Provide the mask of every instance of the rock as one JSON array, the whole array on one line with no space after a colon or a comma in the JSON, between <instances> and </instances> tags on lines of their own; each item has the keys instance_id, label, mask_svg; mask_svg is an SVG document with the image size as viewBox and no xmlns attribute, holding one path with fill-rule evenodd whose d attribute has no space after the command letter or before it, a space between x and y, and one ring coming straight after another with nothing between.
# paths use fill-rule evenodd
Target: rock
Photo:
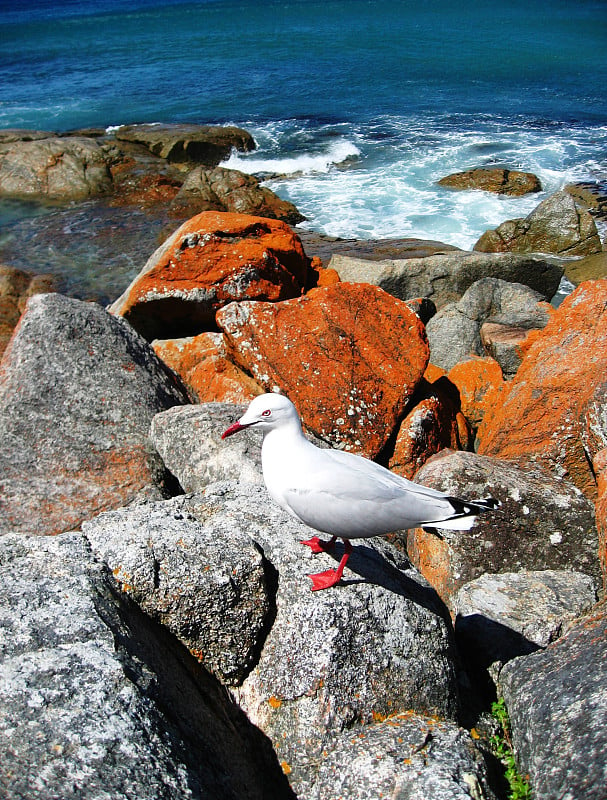
<instances>
[{"instance_id":1,"label":"rock","mask_svg":"<svg viewBox=\"0 0 607 800\"><path fill-rule=\"evenodd\" d=\"M149 425L154 414L171 406L188 402L186 390L164 366L149 347L128 325L105 312L101 307L55 294L32 296L0 364L0 493L3 497L0 513L1 533L53 534L73 528L103 510L126 504L144 490L159 495L168 491L166 470L148 437Z\"/></svg>"},{"instance_id":2,"label":"rock","mask_svg":"<svg viewBox=\"0 0 607 800\"><path fill-rule=\"evenodd\" d=\"M247 403L264 391L257 383L228 359L223 334L207 332L197 336L165 340L153 340L152 346L157 355L174 371L179 375L199 403L210 402Z\"/></svg>"},{"instance_id":3,"label":"rock","mask_svg":"<svg viewBox=\"0 0 607 800\"><path fill-rule=\"evenodd\" d=\"M152 420L151 437L164 462L186 492L200 491L211 483L228 480L262 485L261 455L262 435L253 428L222 441L221 434L246 411L246 405L213 402L194 406L177 406L156 415ZM306 435L316 446L324 447L328 446L306 431Z\"/></svg>"},{"instance_id":4,"label":"rock","mask_svg":"<svg viewBox=\"0 0 607 800\"><path fill-rule=\"evenodd\" d=\"M81 137L66 138L54 137L30 141L18 141L0 151L0 195L5 197L40 198L64 201L85 199L110 193L112 189L112 178L110 168L112 159L107 150L94 140Z\"/></svg>"},{"instance_id":5,"label":"rock","mask_svg":"<svg viewBox=\"0 0 607 800\"><path fill-rule=\"evenodd\" d=\"M268 188L260 185L260 181L255 177L235 170L218 167L211 169L198 167L188 173L173 203L174 209L187 209L189 216L205 211L219 211L251 215L282 220L290 225L295 225L305 219L293 204L280 198Z\"/></svg>"},{"instance_id":6,"label":"rock","mask_svg":"<svg viewBox=\"0 0 607 800\"><path fill-rule=\"evenodd\" d=\"M599 558L601 565L603 580L603 589L607 592L607 448L597 453L593 460L593 467L597 480L597 499L595 505L595 511L599 545L598 550Z\"/></svg>"},{"instance_id":7,"label":"rock","mask_svg":"<svg viewBox=\"0 0 607 800\"><path fill-rule=\"evenodd\" d=\"M252 667L262 642L269 615L269 600L262 556L245 531L236 529L218 543L215 531L193 515L187 498L177 497L172 500L145 504L129 509L107 512L83 524L83 531L96 555L107 564L119 588L149 616L167 628L212 673L227 685L239 685Z\"/></svg>"},{"instance_id":8,"label":"rock","mask_svg":"<svg viewBox=\"0 0 607 800\"><path fill-rule=\"evenodd\" d=\"M459 362L468 360L471 355L492 355L498 361L505 377L512 377L520 362L520 356L510 347L494 347L492 352L487 352L482 342L481 329L488 323L504 324L526 330L544 327L549 319L549 308L542 300L542 296L525 285L506 282L497 278L484 278L474 283L456 303L449 303L439 310L427 323L426 330L430 347L430 356L432 363L448 371Z\"/></svg>"},{"instance_id":9,"label":"rock","mask_svg":"<svg viewBox=\"0 0 607 800\"><path fill-rule=\"evenodd\" d=\"M261 469L261 451L262 435L253 429L242 431L240 435L221 441L221 433L245 412L245 407L228 403L207 403L199 405L174 407L153 417L151 428L151 438L166 465L186 492L198 492L211 483L227 480L234 480L240 483L263 484Z\"/></svg>"},{"instance_id":10,"label":"rock","mask_svg":"<svg viewBox=\"0 0 607 800\"><path fill-rule=\"evenodd\" d=\"M605 800L607 796L607 770L605 756L607 749L607 662L604 643L607 637L607 615L604 604L570 629L567 634L545 650L510 661L500 672L500 687L508 708L514 745L521 771L529 774L534 800Z\"/></svg>"},{"instance_id":11,"label":"rock","mask_svg":"<svg viewBox=\"0 0 607 800\"><path fill-rule=\"evenodd\" d=\"M489 356L481 357L477 356L457 363L448 371L448 380L455 385L459 392L461 410L473 430L478 428L484 417L486 410L490 405L491 400L504 384L501 368L495 359Z\"/></svg>"},{"instance_id":12,"label":"rock","mask_svg":"<svg viewBox=\"0 0 607 800\"><path fill-rule=\"evenodd\" d=\"M309 796L310 800L320 800L336 797L352 800L375 800L379 798L428 798L432 800L492 800L495 796L490 786L486 765L468 732L447 721L407 713L392 716L384 721L355 732L347 731L334 738L320 767L317 779Z\"/></svg>"},{"instance_id":13,"label":"rock","mask_svg":"<svg viewBox=\"0 0 607 800\"><path fill-rule=\"evenodd\" d=\"M440 179L437 184L447 188L459 190L465 190L474 189L513 196L520 196L530 193L540 192L542 188L540 181L537 176L532 173L496 167L492 168L482 167L455 173Z\"/></svg>"},{"instance_id":14,"label":"rock","mask_svg":"<svg viewBox=\"0 0 607 800\"><path fill-rule=\"evenodd\" d=\"M572 571L543 570L539 571L523 570L515 573L485 574L461 587L454 598L455 628L459 649L478 665L487 666L499 661L499 666L515 657L527 654L546 647L563 635L574 620L596 603L596 587L588 575Z\"/></svg>"},{"instance_id":15,"label":"rock","mask_svg":"<svg viewBox=\"0 0 607 800\"><path fill-rule=\"evenodd\" d=\"M563 271L563 266L544 257L501 253L487 254L456 251L427 257L373 262L336 255L331 259L329 266L337 271L342 282L363 282L378 285L387 292L403 300L419 297L430 298L439 309L448 303L459 300L468 288L477 281L484 278L497 278L510 282L521 283L539 292L547 301L557 292Z\"/></svg>"},{"instance_id":16,"label":"rock","mask_svg":"<svg viewBox=\"0 0 607 800\"><path fill-rule=\"evenodd\" d=\"M590 576L598 586L600 579L600 569L597 554L597 536L592 503L572 484L555 476L545 468L531 463L521 466L506 460L465 452L443 452L427 461L414 478L418 482L462 498L492 496L503 503L497 511L479 516L471 532L440 531L440 537L418 528L407 533L407 551L413 563L433 586L449 608L454 609L454 596L463 585L486 573L515 572L522 570L567 570L578 571Z\"/></svg>"},{"instance_id":17,"label":"rock","mask_svg":"<svg viewBox=\"0 0 607 800\"><path fill-rule=\"evenodd\" d=\"M0 358L6 347L23 311L28 298L36 294L54 291L56 287L56 281L53 275L33 275L18 269L7 266L0 265Z\"/></svg>"},{"instance_id":18,"label":"rock","mask_svg":"<svg viewBox=\"0 0 607 800\"><path fill-rule=\"evenodd\" d=\"M155 211L161 206L170 210L181 188L181 181L165 174L152 173L144 171L140 162L126 159L112 170L114 181L114 194L110 201L110 206L115 207L134 206L145 211ZM184 213L185 219L193 214Z\"/></svg>"},{"instance_id":19,"label":"rock","mask_svg":"<svg viewBox=\"0 0 607 800\"><path fill-rule=\"evenodd\" d=\"M467 422L460 409L459 397L457 390L446 377L440 377L435 382L422 381L411 402L412 407L403 420L398 430L393 453L389 460L389 468L410 480L430 456L445 448L460 449L468 449L472 442L471 433Z\"/></svg>"},{"instance_id":20,"label":"rock","mask_svg":"<svg viewBox=\"0 0 607 800\"><path fill-rule=\"evenodd\" d=\"M365 732L372 720L407 711L453 719L458 707L449 628L435 593L410 566L407 559L382 539L367 540L354 548L344 575L346 581L334 591L311 592L305 572L321 570L335 563L330 555L311 556L298 540L309 538L310 529L270 502L264 487L223 483L209 486L199 500L206 524L212 527L219 540L239 528L251 536L275 571L275 616L257 663L241 686L231 691L251 721L269 737L297 796L308 797L333 736L347 730L350 736ZM341 796L337 785L326 796Z\"/></svg>"},{"instance_id":21,"label":"rock","mask_svg":"<svg viewBox=\"0 0 607 800\"><path fill-rule=\"evenodd\" d=\"M551 315L545 330L532 333L520 368L495 401L479 429L479 453L527 462L536 461L565 476L591 498L596 496L596 485L583 443L585 408L597 386L604 382L607 366L607 280L583 283Z\"/></svg>"},{"instance_id":22,"label":"rock","mask_svg":"<svg viewBox=\"0 0 607 800\"><path fill-rule=\"evenodd\" d=\"M50 138L54 138L58 135L56 132L32 130L28 129L2 129L0 132L0 145L10 144L21 141L32 141Z\"/></svg>"},{"instance_id":23,"label":"rock","mask_svg":"<svg viewBox=\"0 0 607 800\"><path fill-rule=\"evenodd\" d=\"M607 278L607 251L603 251L577 260L565 262L565 276L570 282L576 286L587 280L594 280Z\"/></svg>"},{"instance_id":24,"label":"rock","mask_svg":"<svg viewBox=\"0 0 607 800\"><path fill-rule=\"evenodd\" d=\"M212 167L217 166L219 162L228 157L233 149L248 153L256 148L254 139L247 131L233 126L218 126L187 124L141 124L122 126L115 132L116 139L120 141L133 142L145 145L155 155L172 163L197 163Z\"/></svg>"},{"instance_id":25,"label":"rock","mask_svg":"<svg viewBox=\"0 0 607 800\"><path fill-rule=\"evenodd\" d=\"M56 537L4 536L0 542L0 652L0 784L5 800L64 798L113 798L136 797L140 800L186 800L193 797L262 800L293 798L273 756L265 750L259 734L227 698L224 690L182 647L129 603L113 596L104 569L94 560L82 534L63 534Z\"/></svg>"},{"instance_id":26,"label":"rock","mask_svg":"<svg viewBox=\"0 0 607 800\"><path fill-rule=\"evenodd\" d=\"M579 208L570 194L563 190L550 196L536 207L526 218L510 220L501 224L497 229L485 232L474 246L475 251L490 253L512 252L517 253L552 253L565 257L589 255L602 251L602 246L595 223L589 212Z\"/></svg>"},{"instance_id":27,"label":"rock","mask_svg":"<svg viewBox=\"0 0 607 800\"><path fill-rule=\"evenodd\" d=\"M370 261L380 261L391 259L421 258L439 253L456 252L462 252L459 248L437 241L406 238L377 240L369 239L361 240L332 237L313 231L298 228L297 232L301 239L306 253L312 257L318 257L324 264L328 264L332 256L338 254L342 256Z\"/></svg>"},{"instance_id":28,"label":"rock","mask_svg":"<svg viewBox=\"0 0 607 800\"><path fill-rule=\"evenodd\" d=\"M591 462L599 452L607 447L607 378L596 385L582 409L582 428L581 435L585 451Z\"/></svg>"},{"instance_id":29,"label":"rock","mask_svg":"<svg viewBox=\"0 0 607 800\"><path fill-rule=\"evenodd\" d=\"M587 209L595 216L602 219L607 218L607 185L605 181L588 181L566 185L563 189L573 197L577 204Z\"/></svg>"},{"instance_id":30,"label":"rock","mask_svg":"<svg viewBox=\"0 0 607 800\"><path fill-rule=\"evenodd\" d=\"M405 301L406 305L419 317L424 325L427 325L428 321L435 315L437 310L433 301L428 298L414 298Z\"/></svg>"},{"instance_id":31,"label":"rock","mask_svg":"<svg viewBox=\"0 0 607 800\"><path fill-rule=\"evenodd\" d=\"M297 237L284 222L245 215L210 212L203 212L184 223L150 258L143 269L121 296L109 307L112 313L123 316L148 340L187 336L215 329L215 311L231 301L250 300L276 301L299 296L305 286L309 262Z\"/></svg>"},{"instance_id":32,"label":"rock","mask_svg":"<svg viewBox=\"0 0 607 800\"><path fill-rule=\"evenodd\" d=\"M481 324L480 337L484 351L493 357L499 363L504 379L509 380L516 374L522 359L522 354L530 331L539 329L535 327L528 328L521 325L514 325L492 321Z\"/></svg>"},{"instance_id":33,"label":"rock","mask_svg":"<svg viewBox=\"0 0 607 800\"><path fill-rule=\"evenodd\" d=\"M404 303L372 285L341 284L314 290L303 297L279 303L242 302L230 304L217 313L217 322L224 331L233 360L253 375L266 391L281 390L294 402L305 424L316 436L337 446L373 457L379 454L392 434L425 370L428 352L423 323Z\"/></svg>"}]
</instances>

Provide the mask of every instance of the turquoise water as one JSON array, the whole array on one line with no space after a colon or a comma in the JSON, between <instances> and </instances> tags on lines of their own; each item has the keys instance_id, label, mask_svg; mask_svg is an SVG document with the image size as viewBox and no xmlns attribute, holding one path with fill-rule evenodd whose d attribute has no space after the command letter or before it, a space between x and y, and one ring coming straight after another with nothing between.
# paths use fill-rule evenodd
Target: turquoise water
<instances>
[{"instance_id":1,"label":"turquoise water","mask_svg":"<svg viewBox=\"0 0 607 800\"><path fill-rule=\"evenodd\" d=\"M571 181L607 179L607 2L522 0L400 2L285 0L209 0L199 3L92 0L0 4L0 126L60 130L141 122L232 123L249 129L259 143L256 153L230 158L228 165L251 172L288 174L288 178L269 182L274 191L296 203L308 219L304 226L333 235L364 238L413 236L470 248L483 231L509 218L525 215L545 196ZM437 179L456 170L496 163L537 173L545 192L529 198L509 199L471 192L454 193L436 186ZM13 229L19 209L0 207L0 237Z\"/></svg>"}]
</instances>

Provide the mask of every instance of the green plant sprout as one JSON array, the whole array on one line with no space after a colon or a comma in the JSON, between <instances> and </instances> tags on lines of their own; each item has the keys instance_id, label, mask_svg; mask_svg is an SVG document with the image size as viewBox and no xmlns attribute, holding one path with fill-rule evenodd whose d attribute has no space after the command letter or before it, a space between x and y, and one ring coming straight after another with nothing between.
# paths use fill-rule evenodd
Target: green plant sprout
<instances>
[{"instance_id":1,"label":"green plant sprout","mask_svg":"<svg viewBox=\"0 0 607 800\"><path fill-rule=\"evenodd\" d=\"M508 800L532 800L532 795L527 776L521 775L515 761L510 729L510 722L507 709L503 698L491 704L492 717L500 724L500 730L490 738L491 746L496 757L500 759L505 768L505 777L508 782L510 789Z\"/></svg>"}]
</instances>

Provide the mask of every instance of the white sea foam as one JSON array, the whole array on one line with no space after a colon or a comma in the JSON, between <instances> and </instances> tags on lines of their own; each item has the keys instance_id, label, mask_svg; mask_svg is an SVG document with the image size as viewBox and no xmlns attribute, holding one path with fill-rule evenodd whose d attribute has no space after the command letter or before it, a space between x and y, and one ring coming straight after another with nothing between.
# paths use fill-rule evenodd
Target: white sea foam
<instances>
[{"instance_id":1,"label":"white sea foam","mask_svg":"<svg viewBox=\"0 0 607 800\"><path fill-rule=\"evenodd\" d=\"M498 124L486 124L476 129L455 129L451 126L424 126L421 121L401 118L384 119L365 127L339 125L339 137L326 146L326 136L337 134L335 130L316 128L313 132L294 121L285 121L254 131L260 146L254 155L232 155L225 165L242 171L291 176L285 179L272 178L266 184L282 197L293 202L307 219L303 226L333 236L348 238L388 238L407 237L438 240L469 250L483 233L508 219L526 216L545 198L569 182L587 179L593 173L605 175L607 164L596 160L596 142L591 142L586 131L545 131L513 126L503 130ZM436 181L449 174L473 167L493 165L533 172L541 179L542 192L521 197L508 197L480 191L455 191L439 187ZM353 169L339 170L335 165L354 155ZM584 162L583 151L587 145L590 158Z\"/></svg>"},{"instance_id":2,"label":"white sea foam","mask_svg":"<svg viewBox=\"0 0 607 800\"><path fill-rule=\"evenodd\" d=\"M288 175L325 173L336 166L358 157L360 153L359 148L352 142L348 140L336 140L324 152L312 153L305 153L291 157L264 157L262 153L257 157L241 153L234 150L229 158L222 162L220 166L241 171L250 174L271 174Z\"/></svg>"}]
</instances>

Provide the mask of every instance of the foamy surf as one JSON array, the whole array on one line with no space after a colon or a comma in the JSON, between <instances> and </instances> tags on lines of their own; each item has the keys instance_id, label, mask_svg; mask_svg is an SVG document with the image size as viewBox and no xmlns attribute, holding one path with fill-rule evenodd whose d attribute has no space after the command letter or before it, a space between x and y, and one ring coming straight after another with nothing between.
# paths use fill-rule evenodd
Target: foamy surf
<instances>
[{"instance_id":1,"label":"foamy surf","mask_svg":"<svg viewBox=\"0 0 607 800\"><path fill-rule=\"evenodd\" d=\"M339 140L331 144L325 151L318 153L305 153L290 157L264 157L261 153L257 156L244 154L234 150L228 159L223 161L220 166L250 174L291 176L296 175L307 175L328 173L331 169L347 164L360 157L360 150L354 143L348 140Z\"/></svg>"}]
</instances>

